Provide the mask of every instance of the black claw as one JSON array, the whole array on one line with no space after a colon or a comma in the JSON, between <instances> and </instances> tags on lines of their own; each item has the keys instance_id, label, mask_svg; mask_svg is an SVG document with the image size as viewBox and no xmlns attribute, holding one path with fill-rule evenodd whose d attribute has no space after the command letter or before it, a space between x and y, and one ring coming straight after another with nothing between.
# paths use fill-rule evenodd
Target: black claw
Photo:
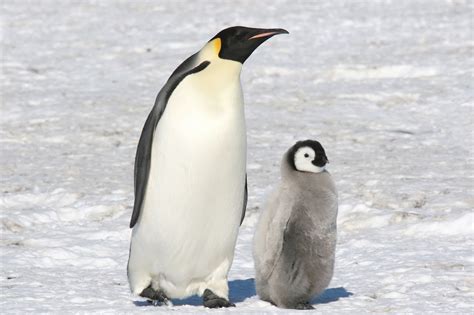
<instances>
[{"instance_id":1,"label":"black claw","mask_svg":"<svg viewBox=\"0 0 474 315\"><path fill-rule=\"evenodd\" d=\"M203 304L205 307L212 308L233 307L235 307L235 304L231 303L227 300L214 294L211 290L207 289L206 289L203 294Z\"/></svg>"},{"instance_id":2,"label":"black claw","mask_svg":"<svg viewBox=\"0 0 474 315\"><path fill-rule=\"evenodd\" d=\"M315 308L308 302L304 302L306 303L300 303L296 305L296 309L301 310L310 310Z\"/></svg>"},{"instance_id":3,"label":"black claw","mask_svg":"<svg viewBox=\"0 0 474 315\"><path fill-rule=\"evenodd\" d=\"M142 297L148 298L150 303L155 305L155 306L164 304L168 304L169 300L169 298L163 293L165 292L154 290L150 285L141 292L140 295Z\"/></svg>"}]
</instances>

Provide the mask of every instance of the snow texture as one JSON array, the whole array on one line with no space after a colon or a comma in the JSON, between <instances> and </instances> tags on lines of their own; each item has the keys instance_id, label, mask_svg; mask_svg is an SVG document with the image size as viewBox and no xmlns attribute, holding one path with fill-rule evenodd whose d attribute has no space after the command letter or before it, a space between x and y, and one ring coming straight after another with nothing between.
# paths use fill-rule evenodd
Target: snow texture
<instances>
[{"instance_id":1,"label":"snow texture","mask_svg":"<svg viewBox=\"0 0 474 315\"><path fill-rule=\"evenodd\" d=\"M261 46L246 63L242 74L248 129L248 163L249 197L247 216L240 231L234 262L229 276L230 298L238 307L224 311L236 313L288 313L258 299L255 294L251 242L258 215L267 195L279 180L280 157L295 141L313 137L324 145L340 195L339 235L334 279L323 295L313 300L317 313L472 313L474 306L473 179L474 175L473 110L473 2L457 0L293 1L58 1L3 0L1 4L1 157L0 180L1 236L0 309L2 314L49 313L150 313L170 311L177 313L225 312L204 309L198 297L174 301L174 306L158 308L129 293L126 274L133 195L133 159L140 132L158 91L174 68L225 26L285 27L292 34L278 36Z\"/></svg>"}]
</instances>

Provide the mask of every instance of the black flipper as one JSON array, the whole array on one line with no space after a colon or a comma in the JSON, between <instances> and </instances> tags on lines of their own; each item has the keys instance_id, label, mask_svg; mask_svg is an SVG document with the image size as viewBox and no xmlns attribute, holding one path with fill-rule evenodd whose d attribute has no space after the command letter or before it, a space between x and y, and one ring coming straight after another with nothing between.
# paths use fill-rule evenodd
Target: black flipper
<instances>
[{"instance_id":1,"label":"black flipper","mask_svg":"<svg viewBox=\"0 0 474 315\"><path fill-rule=\"evenodd\" d=\"M246 210L248 198L248 192L247 177L247 173L246 176L245 184L244 199L242 212L240 224L241 225L245 217Z\"/></svg>"},{"instance_id":2,"label":"black flipper","mask_svg":"<svg viewBox=\"0 0 474 315\"><path fill-rule=\"evenodd\" d=\"M134 206L129 228L133 228L139 217L142 208L149 176L151 161L151 155L154 132L158 123L164 112L170 96L179 83L187 76L205 69L211 62L205 61L195 66L197 53L184 61L173 73L164 86L159 92L152 110L148 116L141 134L136 153L135 161L134 182L135 189L134 191L135 195Z\"/></svg>"}]
</instances>

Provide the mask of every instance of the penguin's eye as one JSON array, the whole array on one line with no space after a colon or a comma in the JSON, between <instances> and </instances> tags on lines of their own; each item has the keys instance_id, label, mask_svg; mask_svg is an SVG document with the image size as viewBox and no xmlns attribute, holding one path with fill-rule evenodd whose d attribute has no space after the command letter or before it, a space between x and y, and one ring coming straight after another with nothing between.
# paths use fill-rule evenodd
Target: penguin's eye
<instances>
[{"instance_id":1,"label":"penguin's eye","mask_svg":"<svg viewBox=\"0 0 474 315\"><path fill-rule=\"evenodd\" d=\"M305 153L304 156L306 158L310 157L309 156L309 154Z\"/></svg>"},{"instance_id":2,"label":"penguin's eye","mask_svg":"<svg viewBox=\"0 0 474 315\"><path fill-rule=\"evenodd\" d=\"M240 41L244 39L245 35L244 33L238 32L240 33L236 33L234 36L236 40L236 41Z\"/></svg>"}]
</instances>

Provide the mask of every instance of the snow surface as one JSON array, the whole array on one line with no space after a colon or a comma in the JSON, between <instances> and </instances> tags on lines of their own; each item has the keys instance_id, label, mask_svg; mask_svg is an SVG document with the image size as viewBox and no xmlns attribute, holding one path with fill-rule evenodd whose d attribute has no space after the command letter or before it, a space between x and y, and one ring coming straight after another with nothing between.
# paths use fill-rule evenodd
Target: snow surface
<instances>
[{"instance_id":1,"label":"snow surface","mask_svg":"<svg viewBox=\"0 0 474 315\"><path fill-rule=\"evenodd\" d=\"M473 111L473 1L384 0L370 1L193 1L3 1L1 10L2 48L0 209L1 213L1 313L104 313L185 312L287 313L255 297L251 251L253 230L266 195L278 180L281 154L297 140L312 138L322 141L331 162L330 167L340 193L339 233L336 270L332 283L322 296L314 300L317 313L472 313L474 308L473 178L474 174ZM292 34L273 38L256 51L243 68L242 79L247 107L249 198L247 215L240 232L234 263L229 276L231 300L238 305L233 310L204 310L198 297L175 302L173 307L155 307L129 294L126 273L130 232L128 226L133 198L133 160L140 131L158 91L174 68L222 28L233 25L286 28Z\"/></svg>"}]
</instances>

